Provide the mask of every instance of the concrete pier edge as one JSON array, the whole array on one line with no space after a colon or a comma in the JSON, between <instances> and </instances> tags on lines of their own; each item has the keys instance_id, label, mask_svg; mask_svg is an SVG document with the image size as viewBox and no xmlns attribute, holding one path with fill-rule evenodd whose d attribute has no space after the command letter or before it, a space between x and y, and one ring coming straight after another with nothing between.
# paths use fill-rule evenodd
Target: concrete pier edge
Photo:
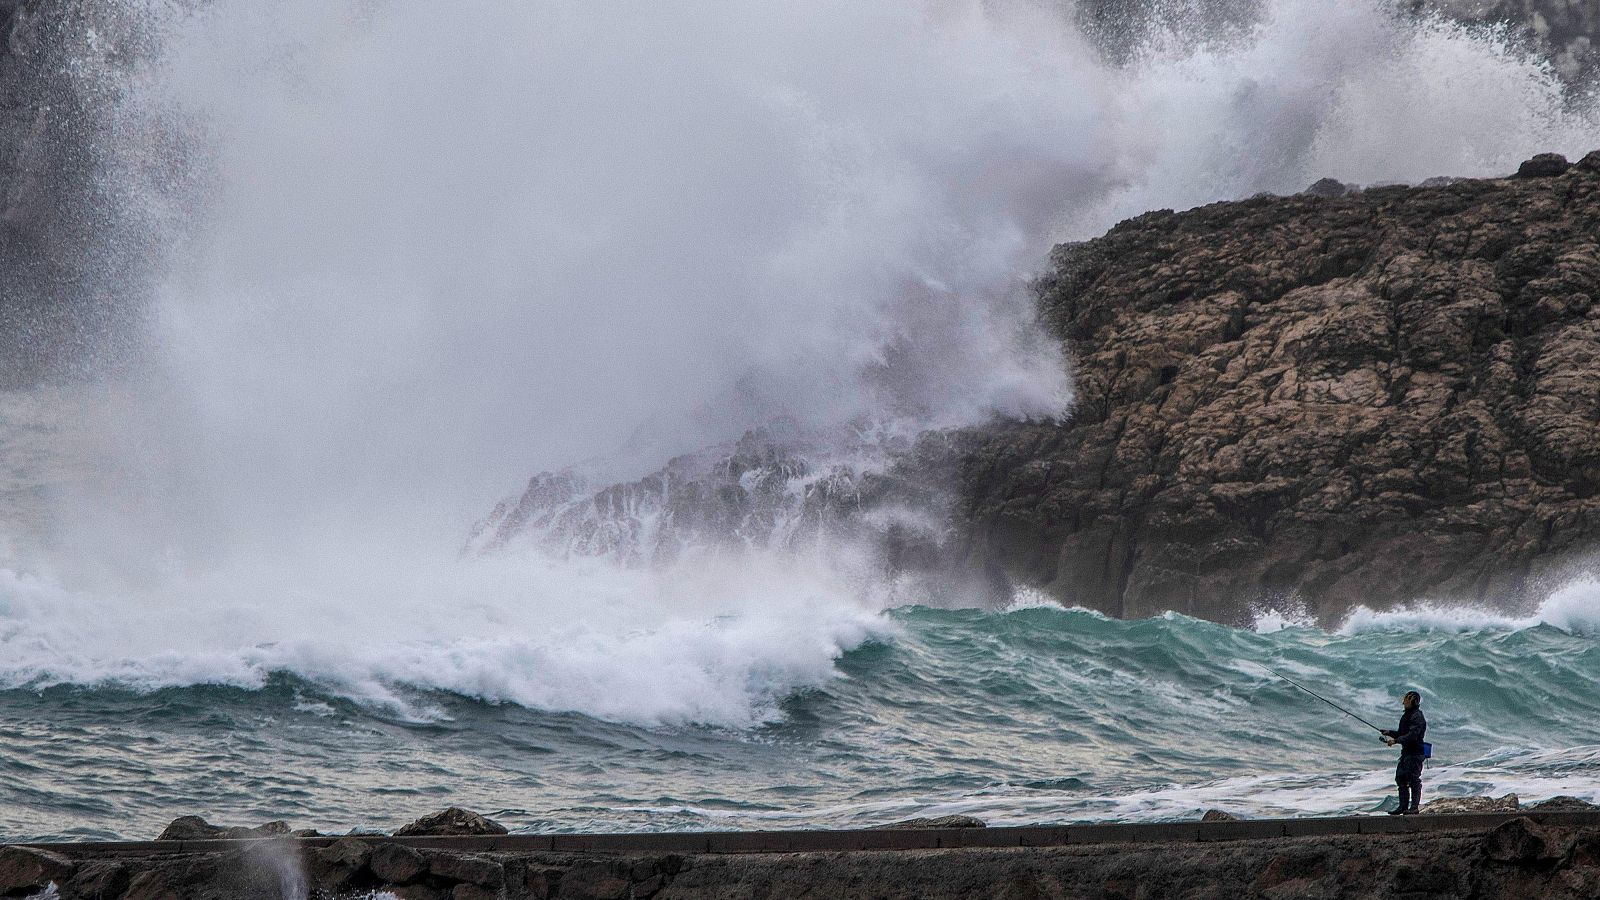
<instances>
[{"instance_id":1,"label":"concrete pier edge","mask_svg":"<svg viewBox=\"0 0 1600 900\"><path fill-rule=\"evenodd\" d=\"M1100 844L1186 843L1343 835L1403 834L1489 829L1516 818L1567 828L1600 826L1600 811L1521 811L1392 817L1382 815L1241 820L1224 822L1110 823L975 828L806 830L770 831L511 834L480 836L393 836L378 834L163 841L76 841L10 842L5 845L49 850L69 856L179 854L235 850L264 841L285 841L309 848L323 847L350 837L371 843L396 843L418 848L475 852L509 852L735 854L1058 846Z\"/></svg>"}]
</instances>

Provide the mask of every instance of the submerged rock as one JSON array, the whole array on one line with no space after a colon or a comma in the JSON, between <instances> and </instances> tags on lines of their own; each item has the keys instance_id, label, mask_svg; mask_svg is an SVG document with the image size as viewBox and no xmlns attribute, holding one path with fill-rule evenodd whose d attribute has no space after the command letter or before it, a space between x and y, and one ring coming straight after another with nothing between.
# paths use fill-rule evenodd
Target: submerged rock
<instances>
[{"instance_id":1,"label":"submerged rock","mask_svg":"<svg viewBox=\"0 0 1600 900\"><path fill-rule=\"evenodd\" d=\"M945 815L947 816L913 818L883 825L871 826L875 829L912 829L935 828L985 828L987 823L974 817L962 815Z\"/></svg>"},{"instance_id":2,"label":"submerged rock","mask_svg":"<svg viewBox=\"0 0 1600 900\"><path fill-rule=\"evenodd\" d=\"M1479 796L1441 798L1422 804L1419 813L1432 814L1496 812L1513 812L1520 809L1519 797L1514 793L1508 793L1498 798Z\"/></svg>"},{"instance_id":3,"label":"submerged rock","mask_svg":"<svg viewBox=\"0 0 1600 900\"><path fill-rule=\"evenodd\" d=\"M451 807L441 811L421 818L399 829L395 834L401 836L490 835L508 834L508 830L503 826L475 812L456 807Z\"/></svg>"}]
</instances>

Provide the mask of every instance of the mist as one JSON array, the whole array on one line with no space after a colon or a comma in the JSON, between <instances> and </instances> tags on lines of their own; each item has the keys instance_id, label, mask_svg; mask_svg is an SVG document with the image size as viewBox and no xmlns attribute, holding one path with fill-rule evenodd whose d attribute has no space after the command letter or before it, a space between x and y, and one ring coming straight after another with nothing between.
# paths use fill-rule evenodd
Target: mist
<instances>
[{"instance_id":1,"label":"mist","mask_svg":"<svg viewBox=\"0 0 1600 900\"><path fill-rule=\"evenodd\" d=\"M106 172L122 216L144 224L160 252L143 319L143 366L71 405L81 477L54 491L44 550L9 576L16 618L0 680L254 683L284 667L381 703L406 703L393 686L412 685L649 722L758 722L788 689L829 677L831 659L885 628L873 618L886 596L849 554L642 573L556 560L458 561L470 524L537 470L582 464L616 479L783 415L817 428L866 419L932 429L1071 414L1070 362L1035 322L1028 286L1055 241L1090 238L1130 214L1302 188L1325 175L1363 184L1506 173L1533 151L1587 151L1597 125L1544 66L1519 56L1495 35L1395 18L1380 0L1275 0L1255 28L1147 46L1126 65L1109 65L1075 28L1070 8L1048 3L568 4L215 0L191 10L134 2L124 14L147 17L161 49L132 69L113 104ZM685 688L675 695L620 663L643 655Z\"/></svg>"}]
</instances>

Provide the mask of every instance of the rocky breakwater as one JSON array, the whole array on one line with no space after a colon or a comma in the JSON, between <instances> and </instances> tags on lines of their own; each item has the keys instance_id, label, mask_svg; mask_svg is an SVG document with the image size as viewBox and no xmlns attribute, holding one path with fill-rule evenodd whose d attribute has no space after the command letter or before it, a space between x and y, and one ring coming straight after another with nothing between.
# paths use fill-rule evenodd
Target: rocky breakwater
<instances>
[{"instance_id":1,"label":"rocky breakwater","mask_svg":"<svg viewBox=\"0 0 1600 900\"><path fill-rule=\"evenodd\" d=\"M233 834L231 840L193 838L138 844L69 844L0 847L0 896L95 900L388 900L675 900L685 898L877 897L934 900L945 898L1158 898L1510 897L1578 898L1600 896L1600 829L1591 810L1520 815L1237 821L1007 830L941 827L929 832L789 832L712 835L564 836L574 849L551 849L551 836L503 836L483 817L455 808L417 822L403 836L293 837ZM185 834L198 827L198 819L183 823Z\"/></svg>"},{"instance_id":2,"label":"rocky breakwater","mask_svg":"<svg viewBox=\"0 0 1600 900\"><path fill-rule=\"evenodd\" d=\"M967 563L1046 589L1061 600L1128 617L1177 610L1221 621L1244 619L1255 602L1296 598L1326 620L1358 603L1381 606L1424 597L1525 602L1600 539L1600 152L1572 165L1554 155L1534 158L1516 177L1358 191L1330 190L1144 214L1087 243L1059 246L1040 288L1041 315L1066 344L1075 363L1078 403L1069 422L1002 425L968 437L960 464Z\"/></svg>"}]
</instances>

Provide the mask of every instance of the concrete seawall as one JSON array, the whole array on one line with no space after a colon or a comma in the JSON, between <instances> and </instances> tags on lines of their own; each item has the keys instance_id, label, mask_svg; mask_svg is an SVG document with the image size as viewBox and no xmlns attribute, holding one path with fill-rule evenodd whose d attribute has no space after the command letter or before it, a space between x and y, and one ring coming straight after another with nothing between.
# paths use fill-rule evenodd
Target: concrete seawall
<instances>
[{"instance_id":1,"label":"concrete seawall","mask_svg":"<svg viewBox=\"0 0 1600 900\"><path fill-rule=\"evenodd\" d=\"M404 900L713 898L846 897L908 898L1007 897L1021 898L1302 897L1600 897L1600 812L1535 812L1397 817L1380 816L1156 824L1101 824L1006 828L409 837L371 836L164 841L15 844L0 850L0 894L24 897L53 882L62 898L113 900L373 897L387 891Z\"/></svg>"}]
</instances>

